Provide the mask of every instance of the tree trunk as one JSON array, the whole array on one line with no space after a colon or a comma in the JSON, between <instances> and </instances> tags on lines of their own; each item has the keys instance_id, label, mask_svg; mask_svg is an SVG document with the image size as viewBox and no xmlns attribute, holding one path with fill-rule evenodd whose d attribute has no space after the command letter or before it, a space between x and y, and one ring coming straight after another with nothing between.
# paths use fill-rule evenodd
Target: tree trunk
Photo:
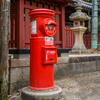
<instances>
[{"instance_id":1,"label":"tree trunk","mask_svg":"<svg viewBox=\"0 0 100 100\"><path fill-rule=\"evenodd\" d=\"M9 25L10 21L9 18L10 20L10 0L0 0L0 100L7 100L8 92L8 70L9 66L8 61L8 45L10 30L10 23Z\"/></svg>"}]
</instances>

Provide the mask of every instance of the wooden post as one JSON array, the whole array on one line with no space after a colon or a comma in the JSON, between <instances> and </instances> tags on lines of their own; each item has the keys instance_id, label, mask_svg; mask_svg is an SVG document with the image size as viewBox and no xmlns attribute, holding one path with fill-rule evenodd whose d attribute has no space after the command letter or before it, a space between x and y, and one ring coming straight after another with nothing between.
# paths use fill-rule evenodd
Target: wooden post
<instances>
[{"instance_id":1,"label":"wooden post","mask_svg":"<svg viewBox=\"0 0 100 100\"><path fill-rule=\"evenodd\" d=\"M10 0L0 0L0 100L7 100L8 92L8 70L9 66L8 61L8 43L9 39L10 27L10 23L9 25L10 21L9 18L10 20Z\"/></svg>"},{"instance_id":2,"label":"wooden post","mask_svg":"<svg viewBox=\"0 0 100 100\"><path fill-rule=\"evenodd\" d=\"M24 49L23 45L24 47L23 38L23 29L24 15L24 0L20 0L16 1L18 2L17 8L18 20L17 28L18 30L18 36L16 36L20 39L18 41L18 45L17 49Z\"/></svg>"},{"instance_id":3,"label":"wooden post","mask_svg":"<svg viewBox=\"0 0 100 100\"><path fill-rule=\"evenodd\" d=\"M65 49L65 40L66 42L65 38L66 40L65 36L66 38L65 27L65 8L68 4L68 2L64 4L62 4L60 5L61 17L61 27L62 39L62 49Z\"/></svg>"},{"instance_id":4,"label":"wooden post","mask_svg":"<svg viewBox=\"0 0 100 100\"><path fill-rule=\"evenodd\" d=\"M60 6L61 14L61 27L62 39L62 49L65 49L65 5L64 7L62 3Z\"/></svg>"}]
</instances>

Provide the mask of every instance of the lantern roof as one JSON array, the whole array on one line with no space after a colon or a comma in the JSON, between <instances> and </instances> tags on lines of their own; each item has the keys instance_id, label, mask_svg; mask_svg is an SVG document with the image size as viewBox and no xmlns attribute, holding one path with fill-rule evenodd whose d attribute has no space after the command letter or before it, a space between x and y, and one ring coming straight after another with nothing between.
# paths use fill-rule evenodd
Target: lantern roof
<instances>
[{"instance_id":1,"label":"lantern roof","mask_svg":"<svg viewBox=\"0 0 100 100\"><path fill-rule=\"evenodd\" d=\"M71 14L69 17L69 19L73 21L74 20L80 20L78 19L83 20L90 20L90 17L85 13L81 11L82 9L82 5L80 2L76 3L75 7L76 11L76 12Z\"/></svg>"}]
</instances>

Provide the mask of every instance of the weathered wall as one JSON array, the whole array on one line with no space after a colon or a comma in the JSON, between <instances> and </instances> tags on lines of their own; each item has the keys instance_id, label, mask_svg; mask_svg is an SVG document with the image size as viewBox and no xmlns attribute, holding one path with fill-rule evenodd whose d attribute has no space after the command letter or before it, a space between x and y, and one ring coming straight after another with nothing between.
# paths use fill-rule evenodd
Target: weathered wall
<instances>
[{"instance_id":1,"label":"weathered wall","mask_svg":"<svg viewBox=\"0 0 100 100\"><path fill-rule=\"evenodd\" d=\"M28 85L29 85L29 69L30 63L29 59L21 59L23 60L19 59L12 59L11 62L10 77L10 93L11 93L16 90Z\"/></svg>"},{"instance_id":2,"label":"weathered wall","mask_svg":"<svg viewBox=\"0 0 100 100\"><path fill-rule=\"evenodd\" d=\"M85 73L97 71L100 71L100 56L91 56L87 57L58 57L57 61L58 63L54 65L54 72L55 80L57 79L61 79L69 76L73 76L74 74ZM10 93L12 93L12 92L24 87L29 85L29 71L30 61L29 59L25 60L16 59L12 59L11 62L11 66L10 81Z\"/></svg>"}]
</instances>

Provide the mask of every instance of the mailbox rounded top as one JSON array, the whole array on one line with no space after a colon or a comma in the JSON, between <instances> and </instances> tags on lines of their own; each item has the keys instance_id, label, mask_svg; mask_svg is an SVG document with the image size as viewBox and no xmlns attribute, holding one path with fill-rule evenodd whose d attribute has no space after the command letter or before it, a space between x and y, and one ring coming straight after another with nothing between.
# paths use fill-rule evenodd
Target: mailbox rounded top
<instances>
[{"instance_id":1,"label":"mailbox rounded top","mask_svg":"<svg viewBox=\"0 0 100 100\"><path fill-rule=\"evenodd\" d=\"M47 9L33 9L35 10L31 10L29 13L29 16L33 17L31 18L40 17L51 17L55 16L55 11Z\"/></svg>"},{"instance_id":2,"label":"mailbox rounded top","mask_svg":"<svg viewBox=\"0 0 100 100\"><path fill-rule=\"evenodd\" d=\"M39 25L39 30L40 28L41 33L43 33L47 36L54 36L57 30L57 24L54 20L50 18L46 18L46 19L42 21Z\"/></svg>"}]
</instances>

